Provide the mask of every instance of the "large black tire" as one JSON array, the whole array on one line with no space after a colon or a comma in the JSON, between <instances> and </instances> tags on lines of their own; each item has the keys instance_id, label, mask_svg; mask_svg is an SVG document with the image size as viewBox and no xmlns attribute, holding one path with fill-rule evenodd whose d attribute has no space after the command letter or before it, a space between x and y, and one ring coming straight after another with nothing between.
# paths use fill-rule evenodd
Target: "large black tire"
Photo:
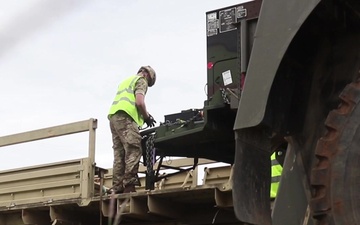
<instances>
[{"instance_id":1,"label":"large black tire","mask_svg":"<svg viewBox=\"0 0 360 225\"><path fill-rule=\"evenodd\" d=\"M340 95L341 103L337 109L330 112L325 123L327 129L326 133L317 143L315 154L317 160L311 172L311 185L313 189L311 204L311 210L318 225L360 225L360 108L359 104L360 98L360 80L347 85Z\"/></svg>"}]
</instances>

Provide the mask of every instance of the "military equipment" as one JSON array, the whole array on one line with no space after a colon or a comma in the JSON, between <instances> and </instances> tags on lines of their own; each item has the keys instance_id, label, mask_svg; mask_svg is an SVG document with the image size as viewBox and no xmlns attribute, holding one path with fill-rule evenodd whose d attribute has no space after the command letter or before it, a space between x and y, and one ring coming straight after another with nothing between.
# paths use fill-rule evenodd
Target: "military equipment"
<instances>
[{"instance_id":1,"label":"military equipment","mask_svg":"<svg viewBox=\"0 0 360 225\"><path fill-rule=\"evenodd\" d=\"M360 121L358 115L360 52L360 6L356 0L312 0L300 1L294 0L274 1L253 1L216 10L206 13L207 33L207 99L202 110L203 120L196 117L184 120L179 114L179 121L172 121L161 126L155 132L154 146L157 156L174 156L201 157L234 164L233 185L233 196L234 208L238 219L247 224L265 225L270 224L360 224L359 199L359 184L358 147L360 138L357 131ZM272 211L269 195L270 177L270 155L286 142L288 147L285 158L283 174L275 204ZM156 173L149 171L149 176L154 176L156 181Z\"/></svg>"},{"instance_id":2,"label":"military equipment","mask_svg":"<svg viewBox=\"0 0 360 225\"><path fill-rule=\"evenodd\" d=\"M192 224L246 224L265 225L360 224L360 196L359 192L360 174L358 146L360 139L358 130L360 122L358 103L360 98L359 72L360 66L360 6L357 0L256 0L206 12L207 64L207 97L203 108L186 110L166 116L160 126L142 131L144 176L140 179L144 185L135 193L116 195L116 208L124 223L149 224L169 223ZM103 223L109 218L114 218L112 198L104 194L111 178L107 170L94 166L94 141L90 141L89 157L83 159L22 169L0 172L0 221L4 224L44 224L66 222L86 224L86 219ZM270 199L270 156L275 151L284 151L283 171L277 196L273 203ZM65 130L69 133L90 131L90 139L94 139L95 120L90 120L49 129L55 131L50 136L63 135ZM40 139L49 136L49 130L42 130L0 138L0 146ZM208 162L224 162L228 166L204 169L203 184L199 185L196 178L199 167ZM180 162L166 160L168 156L187 157ZM164 174L163 169L172 171ZM58 175L50 178L51 173Z\"/></svg>"}]
</instances>

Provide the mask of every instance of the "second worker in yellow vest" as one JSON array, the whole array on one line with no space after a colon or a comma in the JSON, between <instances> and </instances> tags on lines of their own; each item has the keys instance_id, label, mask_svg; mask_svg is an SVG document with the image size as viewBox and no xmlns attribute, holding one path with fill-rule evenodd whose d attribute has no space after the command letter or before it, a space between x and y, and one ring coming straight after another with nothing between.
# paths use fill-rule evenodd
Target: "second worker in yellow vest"
<instances>
[{"instance_id":1,"label":"second worker in yellow vest","mask_svg":"<svg viewBox=\"0 0 360 225\"><path fill-rule=\"evenodd\" d=\"M147 111L144 98L147 92L148 87L152 87L155 83L156 79L156 72L149 66L144 66L139 69L137 74L129 77L120 83L116 94L108 114L112 136L114 154L113 171L113 191L118 194L123 193L135 192L135 185L139 185L138 174L139 162L142 154L141 143L141 136L139 132L139 127L143 126L144 122L146 123L148 127L153 127L156 122L152 116Z\"/></svg>"},{"instance_id":2,"label":"second worker in yellow vest","mask_svg":"<svg viewBox=\"0 0 360 225\"><path fill-rule=\"evenodd\" d=\"M271 156L271 181L270 194L270 198L273 199L276 197L280 181L282 171L282 167L276 158L276 156L277 152L275 151Z\"/></svg>"}]
</instances>

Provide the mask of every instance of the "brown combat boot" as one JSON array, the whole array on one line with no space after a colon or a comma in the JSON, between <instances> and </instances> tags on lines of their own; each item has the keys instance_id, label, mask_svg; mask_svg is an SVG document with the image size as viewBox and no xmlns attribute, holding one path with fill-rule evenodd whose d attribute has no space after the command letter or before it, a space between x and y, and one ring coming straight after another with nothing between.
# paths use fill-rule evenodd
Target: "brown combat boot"
<instances>
[{"instance_id":1,"label":"brown combat boot","mask_svg":"<svg viewBox=\"0 0 360 225\"><path fill-rule=\"evenodd\" d=\"M105 192L108 194L120 194L124 193L124 189L109 189Z\"/></svg>"},{"instance_id":2,"label":"brown combat boot","mask_svg":"<svg viewBox=\"0 0 360 225\"><path fill-rule=\"evenodd\" d=\"M124 193L124 189L122 188L118 189L114 189L114 193L116 194L120 194Z\"/></svg>"},{"instance_id":3,"label":"brown combat boot","mask_svg":"<svg viewBox=\"0 0 360 225\"><path fill-rule=\"evenodd\" d=\"M113 182L113 186L109 189L107 190L107 194L122 194L124 191L123 182L122 180L116 181L114 180Z\"/></svg>"},{"instance_id":4,"label":"brown combat boot","mask_svg":"<svg viewBox=\"0 0 360 225\"><path fill-rule=\"evenodd\" d=\"M129 184L125 186L124 191L123 193L127 193L136 192L135 185L133 184Z\"/></svg>"}]
</instances>

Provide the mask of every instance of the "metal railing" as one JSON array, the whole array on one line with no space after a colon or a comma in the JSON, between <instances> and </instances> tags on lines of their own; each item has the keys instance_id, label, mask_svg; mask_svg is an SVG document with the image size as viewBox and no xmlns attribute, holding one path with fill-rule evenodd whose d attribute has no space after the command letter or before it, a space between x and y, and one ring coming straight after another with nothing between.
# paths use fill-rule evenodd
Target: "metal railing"
<instances>
[{"instance_id":1,"label":"metal railing","mask_svg":"<svg viewBox=\"0 0 360 225\"><path fill-rule=\"evenodd\" d=\"M97 119L90 119L82 121L30 131L6 136L0 137L0 147L12 145L39 140L84 132L89 132L88 153L88 157L81 159L28 167L23 168L0 171L0 210L5 208L18 208L25 204L56 204L57 201L74 201L81 205L87 205L90 201L94 194L95 158L95 131L97 127Z\"/></svg>"}]
</instances>

